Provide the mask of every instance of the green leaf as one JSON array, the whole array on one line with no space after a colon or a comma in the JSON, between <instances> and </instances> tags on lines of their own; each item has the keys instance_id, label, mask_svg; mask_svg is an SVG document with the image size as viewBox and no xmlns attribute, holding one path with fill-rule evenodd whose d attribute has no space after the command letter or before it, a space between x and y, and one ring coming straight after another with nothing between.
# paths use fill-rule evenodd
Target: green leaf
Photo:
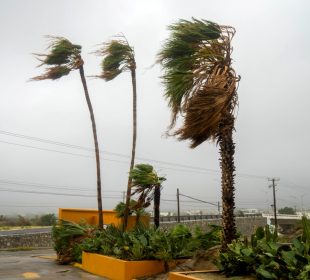
<instances>
[{"instance_id":1,"label":"green leaf","mask_svg":"<svg viewBox=\"0 0 310 280\"><path fill-rule=\"evenodd\" d=\"M245 248L241 250L242 254L244 254L246 256L251 256L249 255L253 254L253 252L252 248Z\"/></svg>"},{"instance_id":2,"label":"green leaf","mask_svg":"<svg viewBox=\"0 0 310 280\"><path fill-rule=\"evenodd\" d=\"M261 267L260 267L256 269L256 273L259 275L260 275L266 279L278 279L274 273L268 271Z\"/></svg>"},{"instance_id":3,"label":"green leaf","mask_svg":"<svg viewBox=\"0 0 310 280\"><path fill-rule=\"evenodd\" d=\"M256 233L255 234L257 239L260 240L264 238L265 236L265 232L263 227L259 227L256 229Z\"/></svg>"}]
</instances>

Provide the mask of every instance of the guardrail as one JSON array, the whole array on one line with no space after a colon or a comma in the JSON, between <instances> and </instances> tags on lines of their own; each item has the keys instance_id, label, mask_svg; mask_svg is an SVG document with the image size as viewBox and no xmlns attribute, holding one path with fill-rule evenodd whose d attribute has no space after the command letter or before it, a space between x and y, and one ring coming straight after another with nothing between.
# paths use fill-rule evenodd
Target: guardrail
<instances>
[{"instance_id":1,"label":"guardrail","mask_svg":"<svg viewBox=\"0 0 310 280\"><path fill-rule=\"evenodd\" d=\"M180 222L185 221L190 221L209 220L220 220L222 217L222 215L215 214L213 215L184 215L180 216ZM174 222L178 222L178 216L161 216L160 218L160 222L165 223ZM235 217L262 217L262 215L260 214L251 214L247 215L241 215L243 216L238 215ZM151 221L152 223L152 219L151 217Z\"/></svg>"},{"instance_id":2,"label":"guardrail","mask_svg":"<svg viewBox=\"0 0 310 280\"><path fill-rule=\"evenodd\" d=\"M301 220L302 219L302 215L297 215L281 214L277 214L277 219L286 219L289 220L287 219ZM274 219L274 214L264 214L263 212L262 216L267 218Z\"/></svg>"}]
</instances>

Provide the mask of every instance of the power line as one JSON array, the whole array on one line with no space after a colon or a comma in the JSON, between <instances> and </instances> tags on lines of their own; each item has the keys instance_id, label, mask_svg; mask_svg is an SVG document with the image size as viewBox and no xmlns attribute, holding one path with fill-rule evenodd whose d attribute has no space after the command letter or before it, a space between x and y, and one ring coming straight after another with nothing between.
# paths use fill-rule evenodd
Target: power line
<instances>
[{"instance_id":1,"label":"power line","mask_svg":"<svg viewBox=\"0 0 310 280\"><path fill-rule=\"evenodd\" d=\"M48 208L53 207L57 207L58 209L59 205L11 205L1 204L0 207L17 207L15 208L23 207L28 208L26 207L33 208L40 207L38 208L44 207Z\"/></svg>"},{"instance_id":2,"label":"power line","mask_svg":"<svg viewBox=\"0 0 310 280\"><path fill-rule=\"evenodd\" d=\"M38 150L53 152L70 155L74 156L78 156L86 158L94 158L94 156L85 155L81 154L74 153L61 151L52 149L38 147L30 145L22 144L0 140L0 144L1 143L23 147L30 148ZM158 166L156 167L170 170L174 170L182 172L187 172L194 173L205 174L211 171L212 170L205 169L205 172L193 170L179 169L170 167ZM128 164L128 162L126 161L115 160L113 159L101 158L106 161L116 162L124 164ZM236 176L245 177L245 178L249 178L253 177L258 178L258 176L241 174L236 174ZM149 159L149 161L151 161L160 162L154 160ZM219 172L221 171L213 170L213 172ZM172 165L172 164L173 163L169 164ZM193 168L195 167L190 167Z\"/></svg>"},{"instance_id":3,"label":"power line","mask_svg":"<svg viewBox=\"0 0 310 280\"><path fill-rule=\"evenodd\" d=\"M194 200L199 201L203 203L209 204L214 206L218 206L219 205L211 202L209 202L195 198L194 198L190 196L185 195L180 193L179 195L182 196L189 198Z\"/></svg>"},{"instance_id":4,"label":"power line","mask_svg":"<svg viewBox=\"0 0 310 280\"><path fill-rule=\"evenodd\" d=\"M0 188L0 191L8 192L23 193L38 194L51 195L62 196L79 197L98 197L95 195L82 194L68 193L64 193L48 192L32 191L22 190L10 189ZM105 196L102 198L120 198L120 196Z\"/></svg>"},{"instance_id":5,"label":"power line","mask_svg":"<svg viewBox=\"0 0 310 280\"><path fill-rule=\"evenodd\" d=\"M8 131L0 130L0 134L36 141L44 143L56 145L65 147L70 148L93 152L96 151L92 148L85 147L61 142L48 139L45 139L22 134L14 133ZM162 164L180 167L190 169L199 170L204 172L219 173L221 172L218 170L199 167L181 164L165 161L161 161L148 158L136 157L136 159L146 161ZM0 142L8 144L26 147L30 148L34 148L39 150L43 150L60 153L72 155L92 158L94 156L90 156L79 154L44 148L40 148L28 145L20 144L4 141L0 141ZM244 173L236 173L236 176L247 178L268 179L268 176L263 176ZM124 154L106 151L100 151L101 155L103 153L107 154L121 157L130 158L130 156ZM126 162L108 159L104 160L119 162L124 163L128 163ZM168 170L170 168L164 167Z\"/></svg>"},{"instance_id":6,"label":"power line","mask_svg":"<svg viewBox=\"0 0 310 280\"><path fill-rule=\"evenodd\" d=\"M36 187L50 189L58 189L69 190L88 191L92 191L88 188L78 188L66 186L54 185L41 184L37 183L21 181L6 180L0 178L0 184L6 184L23 186ZM119 190L105 190L102 192L115 192L120 193L123 191Z\"/></svg>"},{"instance_id":7,"label":"power line","mask_svg":"<svg viewBox=\"0 0 310 280\"><path fill-rule=\"evenodd\" d=\"M38 147L30 145L21 144L12 142L4 141L0 140L0 143L4 143L6 144L18 146L30 148L38 150L53 152L70 155L83 157L86 158L94 158L94 156L80 154L68 152L51 149ZM125 163L127 164L127 162L116 160L115 160L104 158L101 159L108 161L112 161L116 162Z\"/></svg>"}]
</instances>

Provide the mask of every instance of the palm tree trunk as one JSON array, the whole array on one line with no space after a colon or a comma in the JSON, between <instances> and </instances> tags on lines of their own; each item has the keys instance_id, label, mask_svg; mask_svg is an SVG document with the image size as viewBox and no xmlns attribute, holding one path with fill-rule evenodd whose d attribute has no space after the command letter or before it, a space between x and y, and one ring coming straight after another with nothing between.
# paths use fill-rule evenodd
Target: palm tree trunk
<instances>
[{"instance_id":1,"label":"palm tree trunk","mask_svg":"<svg viewBox=\"0 0 310 280\"><path fill-rule=\"evenodd\" d=\"M137 131L137 99L136 80L136 76L135 65L131 70L132 83L133 95L133 132L132 147L131 160L130 164L129 175L130 175L130 171L134 168L135 156L136 145ZM128 179L127 190L126 199L124 217L124 229L128 228L127 227L128 222L129 210L131 194L131 188L132 180L130 176L129 177L128 175Z\"/></svg>"},{"instance_id":2,"label":"palm tree trunk","mask_svg":"<svg viewBox=\"0 0 310 280\"><path fill-rule=\"evenodd\" d=\"M227 250L227 245L231 243L236 237L236 229L234 213L235 206L234 197L234 190L235 192L234 183L234 170L235 172L234 159L235 145L233 142L232 136L234 127L234 117L230 112L221 125L220 132L219 140L220 148L220 153L221 157L220 162L222 173L222 218L223 228L222 251Z\"/></svg>"},{"instance_id":3,"label":"palm tree trunk","mask_svg":"<svg viewBox=\"0 0 310 280\"><path fill-rule=\"evenodd\" d=\"M79 68L80 75L84 90L85 96L90 114L90 116L92 124L93 135L95 147L96 164L97 176L97 193L98 209L99 229L103 229L103 221L102 204L101 185L100 164L99 148L98 143L96 125L93 110L88 91L87 86L86 80L85 78L83 65L82 64Z\"/></svg>"},{"instance_id":4,"label":"palm tree trunk","mask_svg":"<svg viewBox=\"0 0 310 280\"><path fill-rule=\"evenodd\" d=\"M156 228L158 228L160 223L160 197L161 193L160 189L160 185L156 185L154 191L154 224Z\"/></svg>"}]
</instances>

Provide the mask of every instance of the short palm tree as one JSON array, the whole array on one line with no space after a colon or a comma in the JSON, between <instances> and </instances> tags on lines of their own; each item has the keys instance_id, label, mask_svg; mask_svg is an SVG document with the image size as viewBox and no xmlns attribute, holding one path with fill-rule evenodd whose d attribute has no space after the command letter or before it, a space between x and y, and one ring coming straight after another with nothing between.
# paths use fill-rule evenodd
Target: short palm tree
<instances>
[{"instance_id":1,"label":"short palm tree","mask_svg":"<svg viewBox=\"0 0 310 280\"><path fill-rule=\"evenodd\" d=\"M235 33L235 28L228 26L222 26L206 20L198 20L194 18L190 21L182 20L170 26L171 35L164 45L158 56L158 61L162 66L165 73L162 77L165 88L165 94L172 112L172 119L170 130L175 126L178 116L184 116L184 122L182 126L171 134L175 136L180 140L191 140L191 149L196 147L205 141L210 140L216 141L220 147L220 161L222 173L222 198L223 236L222 249L225 250L227 246L236 236L236 230L234 214L235 205L234 200L234 156L235 146L232 138L235 118L234 111L237 104L237 87L239 79L231 65L231 41Z\"/></svg>"},{"instance_id":2,"label":"short palm tree","mask_svg":"<svg viewBox=\"0 0 310 280\"><path fill-rule=\"evenodd\" d=\"M121 73L125 71L130 71L132 80L133 104L133 129L132 148L130 165L129 172L133 169L135 161L136 142L137 134L137 100L136 77L136 67L135 56L133 48L128 43L128 42L124 36L120 36L115 39L103 45L103 46L100 50L96 52L98 55L103 56L103 60L101 65L102 69L102 74L95 77L98 77L108 81L112 80L116 77ZM131 178L132 177L128 176L127 190L125 207L124 220L124 228L128 227L127 226L131 193Z\"/></svg>"},{"instance_id":3,"label":"short palm tree","mask_svg":"<svg viewBox=\"0 0 310 280\"><path fill-rule=\"evenodd\" d=\"M99 149L97 137L97 133L95 120L92 106L88 91L87 85L84 73L84 67L83 69L84 62L81 56L81 46L73 44L65 38L61 37L48 37L52 40L49 46L49 54L35 54L37 58L42 62L39 66L45 65L47 67L44 74L31 79L36 81L45 80L55 80L69 74L73 70L79 70L80 75L83 86L84 92L90 115L92 125L93 135L95 147L96 165L97 179L97 190L98 210L99 228L102 229L103 227L102 201L101 194L101 185L100 164Z\"/></svg>"},{"instance_id":4,"label":"short palm tree","mask_svg":"<svg viewBox=\"0 0 310 280\"><path fill-rule=\"evenodd\" d=\"M160 227L159 226L160 214L160 199L161 189L162 183L167 179L164 177L159 177L152 166L148 164L138 164L130 171L130 177L132 180L132 196L137 194L138 195L137 203L132 207L135 209L140 209L148 207L151 203L152 200L154 200L154 223L156 228Z\"/></svg>"}]
</instances>

